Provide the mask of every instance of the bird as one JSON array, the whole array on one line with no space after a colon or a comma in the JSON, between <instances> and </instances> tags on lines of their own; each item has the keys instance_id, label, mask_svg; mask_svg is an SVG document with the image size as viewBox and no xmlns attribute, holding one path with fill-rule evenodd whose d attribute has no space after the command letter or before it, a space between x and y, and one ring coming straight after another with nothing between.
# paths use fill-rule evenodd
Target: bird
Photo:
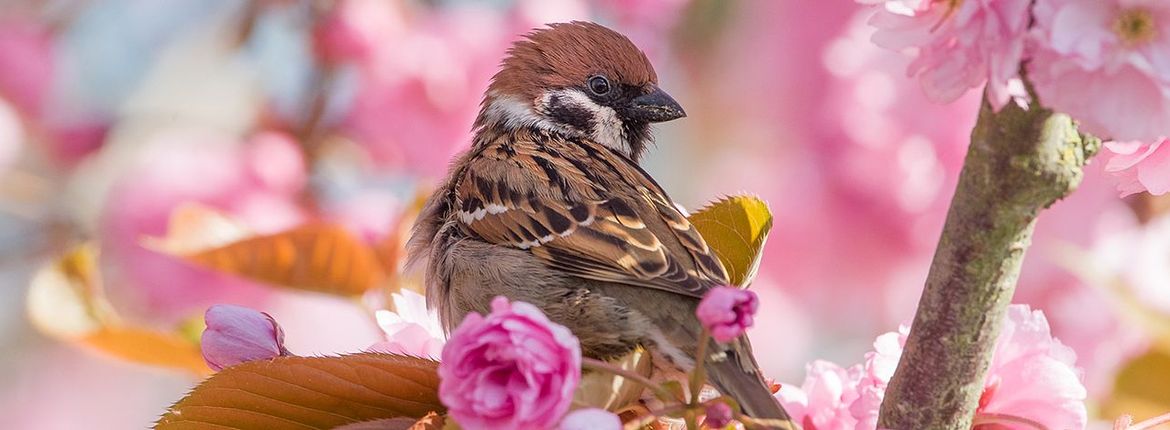
<instances>
[{"instance_id":1,"label":"bird","mask_svg":"<svg viewBox=\"0 0 1170 430\"><path fill-rule=\"evenodd\" d=\"M490 313L490 302L496 295L530 303L578 336L584 356L605 360L621 357L641 346L650 352L657 377L678 377L700 362L716 390L735 399L748 417L792 422L767 387L745 335L726 345L708 343L708 357L695 358L702 328L694 311L706 291L729 282L727 272L708 244L657 182L638 163L653 141L651 125L687 116L682 106L659 86L657 75L647 56L624 35L596 23L575 21L545 25L514 41L487 87L474 125L471 148L454 157L445 179L423 205L407 243L408 267L421 267L428 305L437 308L443 327L450 332L469 312Z\"/></svg>"}]
</instances>

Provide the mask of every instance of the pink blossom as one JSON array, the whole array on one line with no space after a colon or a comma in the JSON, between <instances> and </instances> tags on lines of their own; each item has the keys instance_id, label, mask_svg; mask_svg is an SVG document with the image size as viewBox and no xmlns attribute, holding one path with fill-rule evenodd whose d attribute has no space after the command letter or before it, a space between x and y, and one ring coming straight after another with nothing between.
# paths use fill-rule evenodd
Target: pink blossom
<instances>
[{"instance_id":1,"label":"pink blossom","mask_svg":"<svg viewBox=\"0 0 1170 430\"><path fill-rule=\"evenodd\" d=\"M696 310L696 314L702 324L717 342L728 342L743 334L745 330L753 325L753 319L759 305L759 300L755 293L745 289L724 286L714 288L706 293Z\"/></svg>"},{"instance_id":2,"label":"pink blossom","mask_svg":"<svg viewBox=\"0 0 1170 430\"><path fill-rule=\"evenodd\" d=\"M1032 37L1035 52L1028 66L1029 76L1043 105L1069 114L1080 122L1083 129L1100 137L1124 141L1133 140L1151 141L1170 134L1170 30L1170 3L1156 0L1040 0L1032 8L1035 21Z\"/></svg>"},{"instance_id":3,"label":"pink blossom","mask_svg":"<svg viewBox=\"0 0 1170 430\"><path fill-rule=\"evenodd\" d=\"M807 430L848 430L861 429L850 411L851 406L859 399L858 387L861 377L861 367L856 365L847 369L830 362L818 360L809 364L806 368L806 378L802 385L798 387L784 383L776 396L791 416Z\"/></svg>"},{"instance_id":4,"label":"pink blossom","mask_svg":"<svg viewBox=\"0 0 1170 430\"><path fill-rule=\"evenodd\" d=\"M1021 418L1037 422L1051 429L1084 429L1087 421L1085 405L1086 391L1081 381L1079 371L1074 367L1075 353L1051 336L1047 321L1041 312L1031 310L1027 305L1010 305L987 375L977 414L995 414ZM817 361L809 365L805 382L800 388L785 385L777 395L793 417L801 421L805 428L869 430L875 428L880 406L890 379L894 374L910 329L904 325L898 331L881 335L874 341L874 351L867 353L864 364L844 369L832 363Z\"/></svg>"},{"instance_id":5,"label":"pink blossom","mask_svg":"<svg viewBox=\"0 0 1170 430\"><path fill-rule=\"evenodd\" d=\"M1073 351L1051 336L1048 323L1042 312L1033 310L1026 305L1011 305L1008 310L990 366L977 413L993 413L1030 419L1053 429L1084 429L1087 423L1087 411L1084 403L1087 393L1081 380L1080 371L1074 366L1076 357Z\"/></svg>"},{"instance_id":6,"label":"pink blossom","mask_svg":"<svg viewBox=\"0 0 1170 430\"><path fill-rule=\"evenodd\" d=\"M445 343L445 337L436 312L427 308L424 296L409 290L403 290L392 295L395 311L380 310L375 313L378 324L385 334L386 340L375 344L368 349L372 351L428 357L436 359L440 357Z\"/></svg>"},{"instance_id":7,"label":"pink blossom","mask_svg":"<svg viewBox=\"0 0 1170 430\"><path fill-rule=\"evenodd\" d=\"M1170 145L1163 145L1168 140L1164 137L1149 144L1138 142L1106 142L1105 147L1111 154L1106 163L1105 170L1118 179L1118 187L1122 197L1141 192L1148 192L1155 195L1162 195L1170 190Z\"/></svg>"},{"instance_id":8,"label":"pink blossom","mask_svg":"<svg viewBox=\"0 0 1170 430\"><path fill-rule=\"evenodd\" d=\"M721 401L717 401L708 405L705 409L705 413L704 424L709 428L720 429L729 425L733 419L733 413L729 405Z\"/></svg>"},{"instance_id":9,"label":"pink blossom","mask_svg":"<svg viewBox=\"0 0 1170 430\"><path fill-rule=\"evenodd\" d=\"M619 430L623 428L620 418L616 415L603 409L593 408L575 410L567 414L556 428L558 430Z\"/></svg>"},{"instance_id":10,"label":"pink blossom","mask_svg":"<svg viewBox=\"0 0 1170 430\"><path fill-rule=\"evenodd\" d=\"M209 367L217 371L230 366L249 361L269 359L289 354L284 347L284 333L278 323L268 314L245 307L233 305L214 305L207 310L204 317L206 325L201 341L202 354Z\"/></svg>"},{"instance_id":11,"label":"pink blossom","mask_svg":"<svg viewBox=\"0 0 1170 430\"><path fill-rule=\"evenodd\" d=\"M959 1L901 0L862 0L863 3L875 3L883 5L869 22L879 30L872 39L880 46L894 50L917 49L915 61L908 67L908 73L917 78L928 97L937 102L947 103L955 100L970 89L987 83L989 100L996 109L1001 108L1013 97L1023 97L1023 89L1018 80L1018 68L1023 57L1029 19L1028 9L1031 0L977 0Z\"/></svg>"},{"instance_id":12,"label":"pink blossom","mask_svg":"<svg viewBox=\"0 0 1170 430\"><path fill-rule=\"evenodd\" d=\"M552 322L536 307L522 302L509 303L505 297L496 297L492 302L492 311L487 317L474 313L469 314L452 334L443 350L439 371L440 379L439 396L451 415L461 427L469 430L502 428L539 430L553 427L568 409L581 374L581 355L579 342L568 329Z\"/></svg>"}]
</instances>

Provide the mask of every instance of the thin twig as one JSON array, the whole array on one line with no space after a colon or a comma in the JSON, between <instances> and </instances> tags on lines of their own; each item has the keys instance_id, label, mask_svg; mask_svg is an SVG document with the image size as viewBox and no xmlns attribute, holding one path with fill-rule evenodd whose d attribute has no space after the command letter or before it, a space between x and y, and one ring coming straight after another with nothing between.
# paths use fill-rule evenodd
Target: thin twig
<instances>
[{"instance_id":1,"label":"thin twig","mask_svg":"<svg viewBox=\"0 0 1170 430\"><path fill-rule=\"evenodd\" d=\"M1146 420L1142 421L1135 425L1130 427L1125 430L1148 430L1158 426L1164 424L1170 423L1170 413L1169 413Z\"/></svg>"},{"instance_id":2,"label":"thin twig","mask_svg":"<svg viewBox=\"0 0 1170 430\"><path fill-rule=\"evenodd\" d=\"M1027 418L1006 414L986 413L978 413L973 420L973 427L980 425L999 424L1013 424L1026 426L1038 430L1048 430L1048 428L1041 423Z\"/></svg>"},{"instance_id":3,"label":"thin twig","mask_svg":"<svg viewBox=\"0 0 1170 430\"><path fill-rule=\"evenodd\" d=\"M654 392L663 399L668 399L674 397L674 395L649 379L643 376L631 371L617 367L603 361L586 357L582 357L582 367L588 369L606 372L619 376L640 384Z\"/></svg>"}]
</instances>

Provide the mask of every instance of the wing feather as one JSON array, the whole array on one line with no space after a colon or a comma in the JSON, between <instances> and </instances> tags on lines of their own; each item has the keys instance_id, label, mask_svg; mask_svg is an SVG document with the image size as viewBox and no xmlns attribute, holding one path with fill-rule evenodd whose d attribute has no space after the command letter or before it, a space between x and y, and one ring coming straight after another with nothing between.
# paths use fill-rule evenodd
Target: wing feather
<instances>
[{"instance_id":1,"label":"wing feather","mask_svg":"<svg viewBox=\"0 0 1170 430\"><path fill-rule=\"evenodd\" d=\"M630 161L606 148L544 134L518 133L494 144L508 146L508 150L482 150L454 186L456 215L465 231L490 243L526 249L550 266L572 275L594 280L651 287L699 297L711 286L727 282L726 272L697 231L651 178Z\"/></svg>"}]
</instances>

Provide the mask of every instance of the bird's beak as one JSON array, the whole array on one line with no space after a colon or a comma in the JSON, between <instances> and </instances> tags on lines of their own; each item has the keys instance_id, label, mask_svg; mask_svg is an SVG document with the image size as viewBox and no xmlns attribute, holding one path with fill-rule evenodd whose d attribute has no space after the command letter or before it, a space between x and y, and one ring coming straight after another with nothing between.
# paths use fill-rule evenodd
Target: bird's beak
<instances>
[{"instance_id":1,"label":"bird's beak","mask_svg":"<svg viewBox=\"0 0 1170 430\"><path fill-rule=\"evenodd\" d=\"M649 93L634 98L631 102L627 116L632 119L650 122L663 122L685 117L686 114L682 107L668 94L656 86L652 86Z\"/></svg>"}]
</instances>

